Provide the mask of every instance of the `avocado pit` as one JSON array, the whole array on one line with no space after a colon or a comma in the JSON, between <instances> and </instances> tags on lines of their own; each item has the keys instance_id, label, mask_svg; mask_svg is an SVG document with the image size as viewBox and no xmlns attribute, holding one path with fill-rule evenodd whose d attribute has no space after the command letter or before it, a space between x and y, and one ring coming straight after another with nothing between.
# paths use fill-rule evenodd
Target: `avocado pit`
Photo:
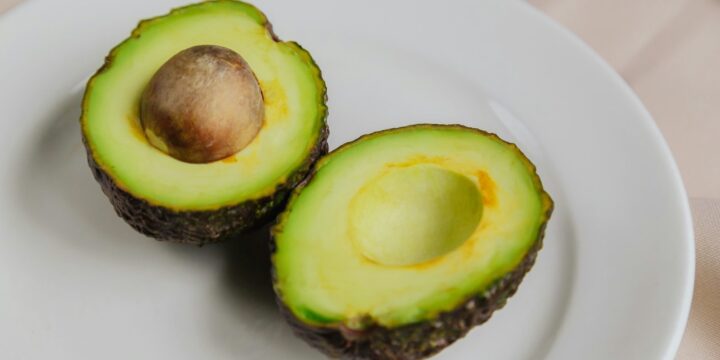
<instances>
[{"instance_id":1,"label":"avocado pit","mask_svg":"<svg viewBox=\"0 0 720 360\"><path fill-rule=\"evenodd\" d=\"M264 115L263 96L258 82L246 61L237 53L224 47L212 45L200 45L183 50L164 63L151 79L142 95L140 105L140 121L145 135L151 145L179 160L191 163L206 163L226 158L242 150L255 138L262 126Z\"/></svg>"}]
</instances>

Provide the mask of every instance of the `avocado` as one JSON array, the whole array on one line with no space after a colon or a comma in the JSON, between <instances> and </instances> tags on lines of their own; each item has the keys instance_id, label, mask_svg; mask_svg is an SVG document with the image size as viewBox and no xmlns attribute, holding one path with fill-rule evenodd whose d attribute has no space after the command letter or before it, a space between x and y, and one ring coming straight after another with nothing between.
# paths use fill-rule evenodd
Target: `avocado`
<instances>
[{"instance_id":1,"label":"avocado","mask_svg":"<svg viewBox=\"0 0 720 360\"><path fill-rule=\"evenodd\" d=\"M513 295L525 274L532 266L542 243L545 227L553 208L553 202L545 191L533 165L517 147L490 133L458 125L438 125L424 124L382 131L364 136L335 150L317 162L308 180L294 190L287 206L272 229L272 258L274 287L281 309L297 334L329 356L362 359L420 359L436 353L465 335L473 326L483 323Z\"/></svg>"},{"instance_id":2,"label":"avocado","mask_svg":"<svg viewBox=\"0 0 720 360\"><path fill-rule=\"evenodd\" d=\"M82 103L81 128L90 168L119 216L140 232L157 239L200 245L221 241L265 224L282 209L290 191L306 177L313 163L327 151L326 88L319 69L309 53L296 43L279 40L264 14L250 4L226 0L204 2L172 10L169 14L140 22L130 37L112 49L104 64L88 82Z\"/></svg>"}]
</instances>

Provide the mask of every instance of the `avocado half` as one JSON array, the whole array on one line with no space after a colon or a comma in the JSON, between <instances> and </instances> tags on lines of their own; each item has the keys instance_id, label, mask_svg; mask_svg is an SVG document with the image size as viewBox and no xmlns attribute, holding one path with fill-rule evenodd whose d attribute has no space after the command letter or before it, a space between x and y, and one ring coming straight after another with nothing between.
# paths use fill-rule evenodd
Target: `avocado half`
<instances>
[{"instance_id":1,"label":"avocado half","mask_svg":"<svg viewBox=\"0 0 720 360\"><path fill-rule=\"evenodd\" d=\"M272 230L273 241L272 254L274 288L282 311L298 335L330 356L363 359L420 359L436 353L465 335L473 326L483 323L513 295L525 274L532 266L542 243L545 228L554 204L544 189L533 165L517 147L490 133L457 125L415 125L366 135L337 149L317 162L309 180L295 189L287 207Z\"/></svg>"},{"instance_id":2,"label":"avocado half","mask_svg":"<svg viewBox=\"0 0 720 360\"><path fill-rule=\"evenodd\" d=\"M289 191L305 178L313 163L327 151L326 88L319 69L309 53L296 43L280 41L263 13L251 5L236 1L208 1L176 9L166 15L142 21L128 38L111 51L104 64L88 82L82 104L81 127L89 164L96 179L120 216L139 232L158 239L202 245L219 241L262 225L275 216L285 202ZM242 55L254 74L262 94L264 113L261 127L256 136L244 149L224 159L200 164L181 161L151 145L141 127L140 102L144 89L158 69L169 59L183 50L200 45L221 46Z\"/></svg>"}]
</instances>

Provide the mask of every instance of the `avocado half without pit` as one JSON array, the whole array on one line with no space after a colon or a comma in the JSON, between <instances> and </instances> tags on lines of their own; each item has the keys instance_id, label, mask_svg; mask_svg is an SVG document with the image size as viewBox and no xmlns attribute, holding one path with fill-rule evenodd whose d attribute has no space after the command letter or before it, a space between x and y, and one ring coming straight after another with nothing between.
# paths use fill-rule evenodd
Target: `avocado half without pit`
<instances>
[{"instance_id":1,"label":"avocado half without pit","mask_svg":"<svg viewBox=\"0 0 720 360\"><path fill-rule=\"evenodd\" d=\"M262 225L274 217L284 204L289 191L305 178L312 164L327 151L326 100L325 85L318 68L308 52L294 42L283 42L277 38L264 14L251 5L236 1L211 1L179 8L166 15L141 22L130 37L112 50L103 66L88 82L83 102L81 121L83 139L93 174L119 215L138 231L155 238L200 245L220 241Z\"/></svg>"},{"instance_id":2,"label":"avocado half without pit","mask_svg":"<svg viewBox=\"0 0 720 360\"><path fill-rule=\"evenodd\" d=\"M273 275L274 287L283 311L298 335L330 356L363 359L418 359L432 355L466 334L473 326L483 323L513 295L541 247L545 226L552 212L553 202L544 189L533 165L517 147L489 133L456 125L416 125L366 135L337 149L317 162L309 181L295 189L287 206L273 229Z\"/></svg>"}]
</instances>

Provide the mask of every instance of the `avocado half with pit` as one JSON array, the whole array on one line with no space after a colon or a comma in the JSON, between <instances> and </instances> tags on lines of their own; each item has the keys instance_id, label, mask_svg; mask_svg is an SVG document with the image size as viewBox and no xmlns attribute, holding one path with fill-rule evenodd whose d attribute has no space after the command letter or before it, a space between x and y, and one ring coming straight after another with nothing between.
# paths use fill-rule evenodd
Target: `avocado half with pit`
<instances>
[{"instance_id":1,"label":"avocado half with pit","mask_svg":"<svg viewBox=\"0 0 720 360\"><path fill-rule=\"evenodd\" d=\"M553 205L532 164L517 147L490 133L456 125L416 125L366 135L330 153L316 164L311 178L295 190L287 207L272 230L274 244L272 257L274 286L281 308L298 335L330 356L363 359L418 359L434 354L466 334L472 327L488 320L493 311L502 307L534 263Z\"/></svg>"},{"instance_id":2,"label":"avocado half with pit","mask_svg":"<svg viewBox=\"0 0 720 360\"><path fill-rule=\"evenodd\" d=\"M250 4L234 1L211 1L176 9L164 16L142 21L129 38L113 49L102 67L88 82L82 106L81 128L90 168L118 214L137 230L156 239L196 244L216 242L259 226L275 216L285 202L289 191L302 181L317 158L327 152L326 89L320 71L308 52L294 42L284 42L277 38L264 14Z\"/></svg>"}]
</instances>

